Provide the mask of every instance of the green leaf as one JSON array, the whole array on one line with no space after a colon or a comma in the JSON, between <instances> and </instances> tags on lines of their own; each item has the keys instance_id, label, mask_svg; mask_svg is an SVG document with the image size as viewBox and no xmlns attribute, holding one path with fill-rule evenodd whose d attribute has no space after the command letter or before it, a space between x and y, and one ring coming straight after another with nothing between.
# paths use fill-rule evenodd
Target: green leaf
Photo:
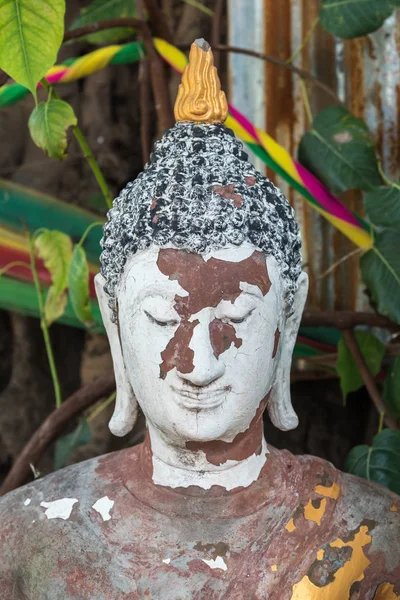
<instances>
[{"instance_id":1,"label":"green leaf","mask_svg":"<svg viewBox=\"0 0 400 600\"><path fill-rule=\"evenodd\" d=\"M383 399L392 417L397 421L400 417L400 356L398 356L393 361L387 373L384 384L383 391Z\"/></svg>"},{"instance_id":2,"label":"green leaf","mask_svg":"<svg viewBox=\"0 0 400 600\"><path fill-rule=\"evenodd\" d=\"M93 0L89 6L82 9L79 17L75 20L70 29L76 29L97 22L117 18L136 17L136 0ZM93 44L107 43L111 43L131 35L134 30L130 28L117 28L94 33L83 37Z\"/></svg>"},{"instance_id":3,"label":"green leaf","mask_svg":"<svg viewBox=\"0 0 400 600\"><path fill-rule=\"evenodd\" d=\"M386 229L385 231L375 234L374 243L374 247L363 256L360 261L362 278L370 293L373 301L377 306L377 309L380 314L387 316L396 323L400 323L400 237L398 233Z\"/></svg>"},{"instance_id":4,"label":"green leaf","mask_svg":"<svg viewBox=\"0 0 400 600\"><path fill-rule=\"evenodd\" d=\"M376 226L392 229L400 233L400 187L392 186L380 186L365 194L364 201L365 210L372 224Z\"/></svg>"},{"instance_id":5,"label":"green leaf","mask_svg":"<svg viewBox=\"0 0 400 600\"><path fill-rule=\"evenodd\" d=\"M364 382L353 357L345 342L343 336L338 343L338 357L336 366L340 379L340 383L343 395L344 401L346 400L348 393L355 391L363 386ZM380 370L385 351L385 346L380 340L370 333L356 330L355 335L359 348L372 375L376 376Z\"/></svg>"},{"instance_id":6,"label":"green leaf","mask_svg":"<svg viewBox=\"0 0 400 600\"><path fill-rule=\"evenodd\" d=\"M82 419L73 432L70 433L63 436L57 440L55 448L55 471L66 466L71 455L76 449L87 444L91 441L91 431L86 419Z\"/></svg>"},{"instance_id":7,"label":"green leaf","mask_svg":"<svg viewBox=\"0 0 400 600\"><path fill-rule=\"evenodd\" d=\"M64 27L65 0L1 0L0 5L0 68L16 81L30 90L36 99L36 88L38 83L46 73L54 64L63 39Z\"/></svg>"},{"instance_id":8,"label":"green leaf","mask_svg":"<svg viewBox=\"0 0 400 600\"><path fill-rule=\"evenodd\" d=\"M67 103L61 100L55 99L50 99L46 102L39 103L33 111L29 120L29 128L31 136L36 145L43 149L51 158L62 159L66 157L67 139L67 131L69 127L77 124L77 119L71 106Z\"/></svg>"},{"instance_id":9,"label":"green leaf","mask_svg":"<svg viewBox=\"0 0 400 600\"><path fill-rule=\"evenodd\" d=\"M366 35L380 28L393 11L399 4L399 0L321 0L320 23L327 31L336 36L346 39L354 38Z\"/></svg>"},{"instance_id":10,"label":"green leaf","mask_svg":"<svg viewBox=\"0 0 400 600\"><path fill-rule=\"evenodd\" d=\"M351 450L346 459L344 469L348 472L358 476L380 484L400 495L400 432L392 429L385 429L373 438L373 442L371 447L364 445L357 446Z\"/></svg>"},{"instance_id":11,"label":"green leaf","mask_svg":"<svg viewBox=\"0 0 400 600\"><path fill-rule=\"evenodd\" d=\"M68 235L56 230L44 230L35 240L35 247L39 256L43 261L45 266L51 274L52 284L49 289L46 299L45 306L45 319L48 325L50 325L63 314L67 303L67 295L66 291L69 265L72 257L72 240Z\"/></svg>"},{"instance_id":12,"label":"green leaf","mask_svg":"<svg viewBox=\"0 0 400 600\"><path fill-rule=\"evenodd\" d=\"M68 275L68 279L69 295L72 306L77 317L84 324L89 327L94 324L93 318L90 307L90 300L88 283L89 277L89 270L85 251L80 245L76 245L74 249Z\"/></svg>"},{"instance_id":13,"label":"green leaf","mask_svg":"<svg viewBox=\"0 0 400 600\"><path fill-rule=\"evenodd\" d=\"M322 181L323 181L332 192L337 193L356 188L367 190L380 185L382 181L379 173L377 160L373 143L369 130L363 120L357 118L342 106L331 106L319 113L314 119L311 130L303 135L299 149L299 161Z\"/></svg>"}]
</instances>

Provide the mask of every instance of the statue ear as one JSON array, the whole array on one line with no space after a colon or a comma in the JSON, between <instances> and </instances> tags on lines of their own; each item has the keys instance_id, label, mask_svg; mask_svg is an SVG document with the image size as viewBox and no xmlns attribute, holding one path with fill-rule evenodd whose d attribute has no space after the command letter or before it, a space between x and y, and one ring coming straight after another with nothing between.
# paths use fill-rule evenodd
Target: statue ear
<instances>
[{"instance_id":1,"label":"statue ear","mask_svg":"<svg viewBox=\"0 0 400 600\"><path fill-rule=\"evenodd\" d=\"M109 341L111 351L116 382L116 402L114 412L109 424L110 431L115 435L121 437L125 435L131 431L136 421L138 412L138 405L127 375L123 356L118 323L113 322L111 318L111 310L108 304L109 298L104 289L105 280L101 274L97 274L94 280L96 292L103 321Z\"/></svg>"},{"instance_id":2,"label":"statue ear","mask_svg":"<svg viewBox=\"0 0 400 600\"><path fill-rule=\"evenodd\" d=\"M267 407L268 413L273 424L279 429L285 431L296 428L298 424L298 418L292 406L290 391L290 374L293 351L308 291L308 277L306 273L302 272L298 281L298 288L294 297L293 312L286 320L285 326L279 341L279 348L276 357L278 361L274 384L271 391L271 395Z\"/></svg>"}]
</instances>

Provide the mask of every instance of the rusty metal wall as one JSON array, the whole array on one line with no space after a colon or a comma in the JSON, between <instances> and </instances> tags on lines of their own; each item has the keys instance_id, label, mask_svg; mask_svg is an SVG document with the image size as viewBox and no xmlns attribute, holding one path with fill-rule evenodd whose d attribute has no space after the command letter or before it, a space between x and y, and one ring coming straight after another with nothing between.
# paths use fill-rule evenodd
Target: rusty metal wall
<instances>
[{"instance_id":1,"label":"rusty metal wall","mask_svg":"<svg viewBox=\"0 0 400 600\"><path fill-rule=\"evenodd\" d=\"M400 13L386 21L382 29L366 37L354 40L343 41L330 35L318 24L309 42L292 63L310 72L330 87L355 115L365 119L374 137L385 172L391 178L399 177L400 163L399 129L400 119ZM267 174L284 191L295 208L303 237L303 259L310 276L310 290L307 306L324 309L366 309L368 304L360 277L358 256L349 258L329 275L322 276L330 266L353 251L356 247L325 220L294 190L268 169ZM230 90L232 102L295 156L301 137L308 125L301 82L299 77L287 69L264 62L262 78L258 59L245 57L236 58L230 61L230 82L235 81ZM320 0L229 0L229 44L253 48L286 60L300 47L318 15ZM313 116L335 102L327 93L307 82L307 91ZM351 208L363 215L361 195L356 192L347 192L341 199ZM246 72L246 85L239 86L239 74ZM263 33L263 45L260 49L260 28Z\"/></svg>"}]
</instances>

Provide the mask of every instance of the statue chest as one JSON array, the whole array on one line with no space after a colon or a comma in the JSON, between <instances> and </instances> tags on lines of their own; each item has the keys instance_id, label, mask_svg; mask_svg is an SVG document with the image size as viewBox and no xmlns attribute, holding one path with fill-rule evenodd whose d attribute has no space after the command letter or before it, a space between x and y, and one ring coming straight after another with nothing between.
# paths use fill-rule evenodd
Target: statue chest
<instances>
[{"instance_id":1,"label":"statue chest","mask_svg":"<svg viewBox=\"0 0 400 600\"><path fill-rule=\"evenodd\" d=\"M209 520L170 517L143 505L136 505L134 511L125 504L125 512L106 521L82 507L66 521L41 519L24 532L24 556L14 573L17 589L21 590L21 597L40 600L149 600L314 600L315 586L326 594L329 578L347 566L349 570L360 569L360 577L368 563L362 552L352 564L352 547L328 549L327 542L332 533L324 527L310 527L308 535L298 535L295 529L286 526L289 519L284 506L263 508L255 514L242 518L216 518ZM331 595L320 597L328 600L340 599L341 587L336 586ZM348 591L348 582L345 576L342 591ZM317 562L324 554L326 559L318 568Z\"/></svg>"}]
</instances>

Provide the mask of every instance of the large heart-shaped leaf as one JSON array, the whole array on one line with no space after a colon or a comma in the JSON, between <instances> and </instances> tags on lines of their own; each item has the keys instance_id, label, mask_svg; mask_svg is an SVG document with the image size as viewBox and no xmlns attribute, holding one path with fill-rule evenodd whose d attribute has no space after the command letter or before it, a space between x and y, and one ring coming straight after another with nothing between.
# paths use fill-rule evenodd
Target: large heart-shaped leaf
<instances>
[{"instance_id":1,"label":"large heart-shaped leaf","mask_svg":"<svg viewBox=\"0 0 400 600\"><path fill-rule=\"evenodd\" d=\"M54 459L55 463L55 471L66 466L71 455L76 449L87 444L91 441L91 431L88 423L86 419L82 419L73 432L70 433L63 436L57 440L55 448L55 455Z\"/></svg>"},{"instance_id":2,"label":"large heart-shaped leaf","mask_svg":"<svg viewBox=\"0 0 400 600\"><path fill-rule=\"evenodd\" d=\"M94 324L90 306L90 300L88 283L89 271L86 254L81 245L76 245L73 252L68 274L68 284L70 300L75 313L79 320L87 326L91 326Z\"/></svg>"},{"instance_id":3,"label":"large heart-shaped leaf","mask_svg":"<svg viewBox=\"0 0 400 600\"><path fill-rule=\"evenodd\" d=\"M82 9L79 16L72 25L70 29L76 29L96 22L118 18L131 17L136 17L136 0L93 0L89 6ZM116 28L87 35L85 39L95 44L106 43L110 43L126 37L132 33L134 29L126 28Z\"/></svg>"},{"instance_id":4,"label":"large heart-shaped leaf","mask_svg":"<svg viewBox=\"0 0 400 600\"><path fill-rule=\"evenodd\" d=\"M365 194L364 201L365 210L370 220L373 225L395 230L400 233L400 188L395 185L390 186L380 186Z\"/></svg>"},{"instance_id":5,"label":"large heart-shaped leaf","mask_svg":"<svg viewBox=\"0 0 400 600\"><path fill-rule=\"evenodd\" d=\"M320 21L322 25L327 31L336 36L346 39L354 38L366 35L376 30L382 26L386 18L390 16L395 8L399 5L399 0L321 0Z\"/></svg>"},{"instance_id":6,"label":"large heart-shaped leaf","mask_svg":"<svg viewBox=\"0 0 400 600\"><path fill-rule=\"evenodd\" d=\"M47 102L39 103L32 113L29 120L29 128L31 136L36 145L43 149L51 158L62 159L66 157L67 139L67 131L69 127L77 124L77 119L71 106L66 102L56 99L49 99Z\"/></svg>"},{"instance_id":7,"label":"large heart-shaped leaf","mask_svg":"<svg viewBox=\"0 0 400 600\"><path fill-rule=\"evenodd\" d=\"M343 395L344 401L346 400L348 393L355 391L362 387L364 383L353 356L347 346L344 338L342 337L339 342L338 347L338 357L336 366L340 379L340 383ZM355 335L358 346L372 375L377 375L381 368L382 361L385 353L385 346L380 340L370 333L356 330Z\"/></svg>"},{"instance_id":8,"label":"large heart-shaped leaf","mask_svg":"<svg viewBox=\"0 0 400 600\"><path fill-rule=\"evenodd\" d=\"M400 356L398 356L393 361L386 375L383 391L383 399L392 417L397 421L400 417Z\"/></svg>"},{"instance_id":9,"label":"large heart-shaped leaf","mask_svg":"<svg viewBox=\"0 0 400 600\"><path fill-rule=\"evenodd\" d=\"M388 488L394 492L400 495L400 432L392 429L385 429L373 438L373 442L371 447L364 445L357 446L351 450L346 460L344 469L348 472L358 476L380 484Z\"/></svg>"},{"instance_id":10,"label":"large heart-shaped leaf","mask_svg":"<svg viewBox=\"0 0 400 600\"><path fill-rule=\"evenodd\" d=\"M351 189L369 190L380 185L382 181L379 173L377 160L373 143L369 130L363 120L357 118L342 106L331 106L319 113L315 118L312 125L312 129L304 134L299 149L299 161L327 185L329 189L335 193L339 193Z\"/></svg>"},{"instance_id":11,"label":"large heart-shaped leaf","mask_svg":"<svg viewBox=\"0 0 400 600\"><path fill-rule=\"evenodd\" d=\"M51 274L52 284L49 289L46 299L45 308L45 319L47 324L50 325L64 313L67 301L67 295L66 291L69 265L72 257L72 242L69 236L57 230L45 230L35 238L35 247L38 254L43 261L45 266Z\"/></svg>"},{"instance_id":12,"label":"large heart-shaped leaf","mask_svg":"<svg viewBox=\"0 0 400 600\"><path fill-rule=\"evenodd\" d=\"M0 68L19 83L29 89L36 98L36 88L38 83L48 70L55 63L58 51L63 39L64 27L65 0L1 0L0 5Z\"/></svg>"},{"instance_id":13,"label":"large heart-shaped leaf","mask_svg":"<svg viewBox=\"0 0 400 600\"><path fill-rule=\"evenodd\" d=\"M375 234L373 249L367 252L360 260L362 278L368 289L379 313L388 317L394 321L400 324L400 236L397 232L387 230Z\"/></svg>"}]
</instances>

